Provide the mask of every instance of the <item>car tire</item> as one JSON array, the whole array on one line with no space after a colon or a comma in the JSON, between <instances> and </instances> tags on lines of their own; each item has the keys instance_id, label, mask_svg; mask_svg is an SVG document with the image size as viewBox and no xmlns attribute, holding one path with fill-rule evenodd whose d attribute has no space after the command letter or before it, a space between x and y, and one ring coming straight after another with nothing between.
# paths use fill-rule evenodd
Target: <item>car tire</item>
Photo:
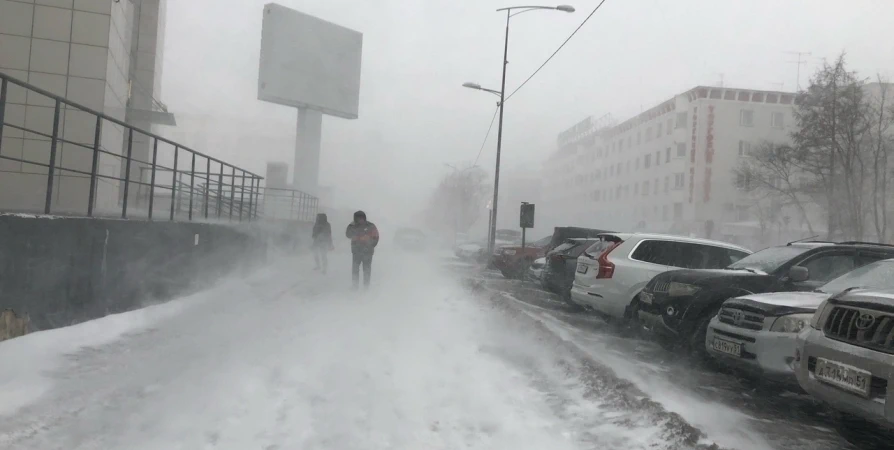
<instances>
[{"instance_id":1,"label":"car tire","mask_svg":"<svg viewBox=\"0 0 894 450\"><path fill-rule=\"evenodd\" d=\"M716 307L709 310L698 318L692 334L689 335L688 345L690 353L704 360L710 360L711 357L706 348L706 344L705 343L709 324L711 320L719 311L720 307Z\"/></svg>"}]
</instances>

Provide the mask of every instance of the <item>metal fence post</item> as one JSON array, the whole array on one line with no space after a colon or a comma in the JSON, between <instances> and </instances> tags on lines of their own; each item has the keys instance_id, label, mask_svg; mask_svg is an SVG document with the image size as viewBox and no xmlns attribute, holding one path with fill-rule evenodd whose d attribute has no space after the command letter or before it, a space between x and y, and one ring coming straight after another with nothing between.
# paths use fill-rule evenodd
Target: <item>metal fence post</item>
<instances>
[{"instance_id":1,"label":"metal fence post","mask_svg":"<svg viewBox=\"0 0 894 450\"><path fill-rule=\"evenodd\" d=\"M3 129L5 121L5 112L7 97L8 83L7 79L3 78L0 81L0 149L2 149L2 143Z\"/></svg>"},{"instance_id":2,"label":"metal fence post","mask_svg":"<svg viewBox=\"0 0 894 450\"><path fill-rule=\"evenodd\" d=\"M129 132L128 135L127 154L124 184L124 195L122 209L122 219L127 219L127 211L129 192L129 185L132 153L133 133L133 128L128 128Z\"/></svg>"},{"instance_id":3,"label":"metal fence post","mask_svg":"<svg viewBox=\"0 0 894 450\"><path fill-rule=\"evenodd\" d=\"M210 176L211 162L210 158L206 158L206 179L204 197L204 218L207 219L209 211L209 191L211 187L210 184Z\"/></svg>"},{"instance_id":4,"label":"metal fence post","mask_svg":"<svg viewBox=\"0 0 894 450\"><path fill-rule=\"evenodd\" d=\"M189 205L188 220L192 221L193 215L193 205L195 173L196 154L192 152L191 175L190 186L189 201Z\"/></svg>"},{"instance_id":5,"label":"metal fence post","mask_svg":"<svg viewBox=\"0 0 894 450\"><path fill-rule=\"evenodd\" d=\"M217 207L217 218L220 219L222 212L222 202L223 188L224 166L222 162L220 164L220 170L218 186Z\"/></svg>"},{"instance_id":6,"label":"metal fence post","mask_svg":"<svg viewBox=\"0 0 894 450\"><path fill-rule=\"evenodd\" d=\"M95 131L90 179L88 198L88 206L87 213L88 217L93 217L95 205L95 197L97 178L101 133L102 117L97 116Z\"/></svg>"},{"instance_id":7,"label":"metal fence post","mask_svg":"<svg viewBox=\"0 0 894 450\"><path fill-rule=\"evenodd\" d=\"M244 199L245 189L245 172L243 169L241 177L242 182L241 185L240 197L239 218L239 222L242 222L243 214Z\"/></svg>"},{"instance_id":8,"label":"metal fence post","mask_svg":"<svg viewBox=\"0 0 894 450\"><path fill-rule=\"evenodd\" d=\"M156 170L158 147L158 138L155 138L153 148L152 164L150 176L149 201L148 206L149 209L148 213L148 217L151 221L153 215L154 199L154 191L156 179Z\"/></svg>"},{"instance_id":9,"label":"metal fence post","mask_svg":"<svg viewBox=\"0 0 894 450\"><path fill-rule=\"evenodd\" d=\"M255 188L255 181L256 177L252 174L251 181L251 185L249 194L248 217L248 221L251 222L252 220L252 211Z\"/></svg>"},{"instance_id":10,"label":"metal fence post","mask_svg":"<svg viewBox=\"0 0 894 450\"><path fill-rule=\"evenodd\" d=\"M50 151L50 158L48 168L48 173L45 206L44 214L50 214L51 210L52 197L52 193L54 182L56 157L59 126L61 105L59 99L55 100L54 118Z\"/></svg>"},{"instance_id":11,"label":"metal fence post","mask_svg":"<svg viewBox=\"0 0 894 450\"><path fill-rule=\"evenodd\" d=\"M235 166L231 166L232 170L230 178L231 180L231 192L229 210L229 220L232 221L233 215L233 211L235 199L235 173L236 169Z\"/></svg>"},{"instance_id":12,"label":"metal fence post","mask_svg":"<svg viewBox=\"0 0 894 450\"><path fill-rule=\"evenodd\" d=\"M177 188L176 183L177 172L179 153L179 145L175 145L174 160L173 164L172 175L172 191L171 195L170 216L170 221L174 220L175 205Z\"/></svg>"}]
</instances>

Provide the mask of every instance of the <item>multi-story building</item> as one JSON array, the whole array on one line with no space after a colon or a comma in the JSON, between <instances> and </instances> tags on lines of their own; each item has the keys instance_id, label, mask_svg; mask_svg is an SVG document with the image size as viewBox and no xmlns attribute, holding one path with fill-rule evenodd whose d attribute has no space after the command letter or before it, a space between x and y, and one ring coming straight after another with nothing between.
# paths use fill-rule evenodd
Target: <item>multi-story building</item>
<instances>
[{"instance_id":1,"label":"multi-story building","mask_svg":"<svg viewBox=\"0 0 894 450\"><path fill-rule=\"evenodd\" d=\"M158 123L173 124L173 118L158 100L160 88L166 0L117 1L112 0L0 0L0 72L145 130ZM43 211L47 182L47 167L26 163L21 160L49 164L50 142L48 137L7 127L3 134L0 150L8 159L0 159L0 208L7 210ZM49 98L10 84L3 122L45 134L52 133L55 103ZM84 214L89 188L89 179L75 173L58 170L55 175L52 211ZM98 174L108 177L121 177L124 165L123 159L126 138L122 126L103 126L99 145L104 152L98 160ZM60 114L59 137L64 140L93 146L96 120L90 113L66 107ZM67 169L89 171L92 163L92 149L65 142L58 146L56 164ZM98 210L115 208L122 195L121 184L103 177L97 187L96 198ZM138 160L149 161L150 147L147 137L135 133L132 156ZM144 170L140 164L132 164L131 179L137 179Z\"/></svg>"},{"instance_id":2,"label":"multi-story building","mask_svg":"<svg viewBox=\"0 0 894 450\"><path fill-rule=\"evenodd\" d=\"M544 206L554 221L609 229L666 232L748 241L756 221L753 200L742 188L745 180L738 180L734 170L743 158L747 158L752 147L767 141L781 143L789 141L794 121L794 93L700 86L677 95L638 115L617 125L587 119L559 136L558 147L543 166Z\"/></svg>"}]
</instances>

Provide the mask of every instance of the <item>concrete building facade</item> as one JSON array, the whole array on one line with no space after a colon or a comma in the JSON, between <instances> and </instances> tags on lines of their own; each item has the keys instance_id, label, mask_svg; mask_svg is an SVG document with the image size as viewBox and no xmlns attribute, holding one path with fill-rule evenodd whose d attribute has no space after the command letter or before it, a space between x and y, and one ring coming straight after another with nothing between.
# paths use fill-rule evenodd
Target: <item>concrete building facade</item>
<instances>
[{"instance_id":1,"label":"concrete building facade","mask_svg":"<svg viewBox=\"0 0 894 450\"><path fill-rule=\"evenodd\" d=\"M765 142L788 143L794 125L794 93L700 86L677 95L620 124L603 121L586 120L559 135L557 149L543 165L544 207L554 219L585 226L619 230L643 230L712 237L747 243L752 238L755 215L753 201L734 172L742 159L748 157L751 148Z\"/></svg>"},{"instance_id":2,"label":"concrete building facade","mask_svg":"<svg viewBox=\"0 0 894 450\"><path fill-rule=\"evenodd\" d=\"M167 114L159 100L166 0L0 0L0 72L115 118L144 129L151 129L153 123L164 122L155 113ZM7 210L42 211L46 193L47 167L0 158L0 208ZM53 132L54 102L48 97L10 85L5 111L4 122L47 134ZM53 212L83 214L87 204L89 181L88 177L57 169L54 187ZM4 157L49 163L50 141L47 137L6 127L0 149ZM126 136L123 127L107 123L102 126L101 148L107 152L99 158L98 173L107 176L121 177ZM92 114L65 106L60 114L59 137L72 142L93 145L96 121ZM92 149L61 142L57 148L56 166L89 172L92 164ZM96 189L97 210L114 210L120 202L121 187L118 181L100 179ZM149 140L135 135L133 157L148 161ZM132 178L138 178L143 171L137 163L132 168Z\"/></svg>"}]
</instances>

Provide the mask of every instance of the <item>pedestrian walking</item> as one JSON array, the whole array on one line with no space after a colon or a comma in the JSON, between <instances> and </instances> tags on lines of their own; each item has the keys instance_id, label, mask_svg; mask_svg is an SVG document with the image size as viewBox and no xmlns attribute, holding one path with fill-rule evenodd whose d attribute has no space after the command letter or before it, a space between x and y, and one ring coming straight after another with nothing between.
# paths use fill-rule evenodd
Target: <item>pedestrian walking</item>
<instances>
[{"instance_id":1,"label":"pedestrian walking","mask_svg":"<svg viewBox=\"0 0 894 450\"><path fill-rule=\"evenodd\" d=\"M315 270L321 270L325 274L328 268L328 252L334 249L332 237L331 227L326 214L319 213L316 218L312 233L312 246L314 254L315 264Z\"/></svg>"},{"instance_id":2,"label":"pedestrian walking","mask_svg":"<svg viewBox=\"0 0 894 450\"><path fill-rule=\"evenodd\" d=\"M362 211L358 211L354 213L354 221L346 228L346 237L351 239L351 246L353 258L352 265L352 273L353 289L359 288L360 274L360 268L363 267L364 281L364 287L368 289L370 282L371 270L371 266L374 250L379 241L379 233L376 226L371 222L367 221L366 214Z\"/></svg>"}]
</instances>

